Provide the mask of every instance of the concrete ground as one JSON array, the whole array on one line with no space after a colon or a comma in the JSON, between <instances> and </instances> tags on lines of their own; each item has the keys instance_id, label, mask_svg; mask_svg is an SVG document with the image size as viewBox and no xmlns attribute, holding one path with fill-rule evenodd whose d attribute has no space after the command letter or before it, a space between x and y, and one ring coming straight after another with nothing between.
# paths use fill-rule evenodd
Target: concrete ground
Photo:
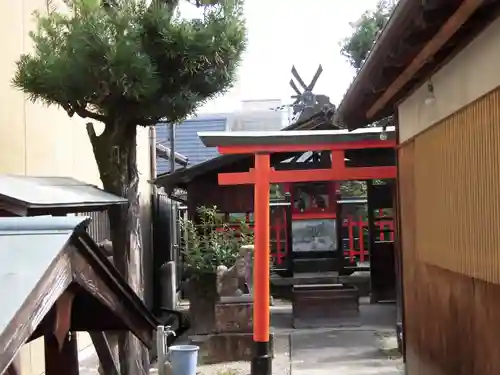
<instances>
[{"instance_id":1,"label":"concrete ground","mask_svg":"<svg viewBox=\"0 0 500 375\"><path fill-rule=\"evenodd\" d=\"M362 298L360 307L361 321L361 326L353 328L323 329L292 329L291 304L277 301L272 308L271 324L275 333L275 357L273 361L273 374L279 375L403 375L403 364L401 358L396 354L397 343L395 329L396 310L394 304L382 304L370 305L367 298ZM248 375L250 370L249 362L233 362L229 363L206 366L200 366L199 375Z\"/></svg>"},{"instance_id":2,"label":"concrete ground","mask_svg":"<svg viewBox=\"0 0 500 375\"><path fill-rule=\"evenodd\" d=\"M396 375L403 374L403 366L401 358L395 355L396 340L395 327L395 306L391 304L382 304L370 305L366 299L362 299L360 309L362 326L351 328L325 329L292 329L291 324L291 307L289 303L277 301L273 307L271 321L275 335L275 357L273 361L273 374L278 375ZM223 364L199 366L199 375L247 375L251 372L249 362L232 362ZM91 354L81 361L81 375L97 375L97 357Z\"/></svg>"},{"instance_id":3,"label":"concrete ground","mask_svg":"<svg viewBox=\"0 0 500 375\"><path fill-rule=\"evenodd\" d=\"M372 375L401 375L401 360L391 359L380 350L379 345L380 337L376 331L366 330L333 330L313 333L305 332L296 332L291 335L291 375L298 375Z\"/></svg>"}]
</instances>

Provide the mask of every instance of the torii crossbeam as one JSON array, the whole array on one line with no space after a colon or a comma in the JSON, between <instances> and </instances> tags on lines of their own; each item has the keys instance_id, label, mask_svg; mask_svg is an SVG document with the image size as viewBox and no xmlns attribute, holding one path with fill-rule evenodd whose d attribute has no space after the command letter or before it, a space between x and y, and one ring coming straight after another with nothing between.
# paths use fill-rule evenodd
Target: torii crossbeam
<instances>
[{"instance_id":1,"label":"torii crossbeam","mask_svg":"<svg viewBox=\"0 0 500 375\"><path fill-rule=\"evenodd\" d=\"M254 154L255 159L254 168L247 172L233 173L221 173L218 177L220 185L254 184L254 219L255 249L253 271L254 294L253 337L255 348L251 369L251 375L272 375L272 357L269 344L270 330L270 311L269 307L270 293L270 231L269 204L270 198L269 187L271 183L356 180L387 179L396 178L396 166L360 167L345 167L345 150L376 148L396 148L394 127L388 127L386 130L379 128L362 129L351 132L344 130L308 131L293 131L247 132L243 131L225 132L198 132L201 141L208 147L217 147L220 154ZM331 168L327 169L275 171L270 164L270 154L284 152L304 152L307 151L331 151Z\"/></svg>"}]
</instances>

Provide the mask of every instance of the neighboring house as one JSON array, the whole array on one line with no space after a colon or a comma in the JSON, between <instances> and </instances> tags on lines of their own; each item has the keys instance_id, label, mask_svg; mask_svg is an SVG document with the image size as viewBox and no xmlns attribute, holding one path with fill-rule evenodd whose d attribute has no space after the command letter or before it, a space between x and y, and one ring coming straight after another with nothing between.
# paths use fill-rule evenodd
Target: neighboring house
<instances>
[{"instance_id":1,"label":"neighboring house","mask_svg":"<svg viewBox=\"0 0 500 375\"><path fill-rule=\"evenodd\" d=\"M43 12L47 9L45 0L16 0L0 2L0 37L2 49L2 57L0 64L0 174L14 174L38 176L59 176L72 177L91 184L101 185L90 142L87 137L84 120L77 118L70 119L65 112L54 107L49 107L29 102L23 94L12 87L11 81L15 71L15 63L22 53L31 51L31 45L28 33L34 26L32 15L35 10ZM151 178L151 168L148 129L142 128L138 132L138 165L141 180L140 185L143 223L145 247L149 246L150 195L151 188L148 182ZM21 375L37 375L43 372L44 360L42 340L37 340L24 348L20 354ZM81 348L88 346L90 342L87 337L81 336L79 342ZM95 130L99 130L98 123Z\"/></svg>"},{"instance_id":2,"label":"neighboring house","mask_svg":"<svg viewBox=\"0 0 500 375\"><path fill-rule=\"evenodd\" d=\"M289 123L288 118L287 107L282 106L281 100L277 99L261 99L257 100L245 100L241 102L241 108L233 113L230 117L227 129L229 131L275 131L280 130Z\"/></svg>"},{"instance_id":3,"label":"neighboring house","mask_svg":"<svg viewBox=\"0 0 500 375\"><path fill-rule=\"evenodd\" d=\"M192 166L211 159L219 155L215 148L207 148L201 142L197 134L200 131L222 131L226 129L227 117L223 115L201 115L192 119L186 120L175 127L175 152L185 156L188 160L188 167ZM171 146L169 124L158 124L156 127L156 142L167 147ZM157 157L157 176L170 171L170 162L165 158L161 157Z\"/></svg>"},{"instance_id":4,"label":"neighboring house","mask_svg":"<svg viewBox=\"0 0 500 375\"><path fill-rule=\"evenodd\" d=\"M203 145L196 133L203 131L226 131L246 130L250 131L261 130L280 130L286 122L286 113L280 109L282 101L273 99L266 99L264 100L246 100L241 102L241 108L233 113L219 114L201 114L185 121L175 127L175 152L187 158L188 162L187 167L191 167L214 158L219 155L216 148L208 148ZM156 127L156 143L170 149L171 145L170 136L170 125L166 124L158 124ZM157 157L157 175L161 175L170 171L170 162L168 157L158 154ZM180 169L184 166L179 165L175 167Z\"/></svg>"},{"instance_id":5,"label":"neighboring house","mask_svg":"<svg viewBox=\"0 0 500 375\"><path fill-rule=\"evenodd\" d=\"M499 257L500 229L500 74L497 64L500 59L500 1L443 1L400 0L390 20L339 108L339 118L351 129L369 124L392 113L396 114L399 137L398 155L399 173L399 231L404 291L404 341L407 375L500 375L500 323L500 262Z\"/></svg>"}]
</instances>

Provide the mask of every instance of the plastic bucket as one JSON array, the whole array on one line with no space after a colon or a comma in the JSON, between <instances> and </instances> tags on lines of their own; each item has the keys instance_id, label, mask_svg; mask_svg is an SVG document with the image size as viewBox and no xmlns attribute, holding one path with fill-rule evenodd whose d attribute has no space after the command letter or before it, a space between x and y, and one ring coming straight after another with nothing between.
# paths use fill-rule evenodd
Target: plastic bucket
<instances>
[{"instance_id":1,"label":"plastic bucket","mask_svg":"<svg viewBox=\"0 0 500 375\"><path fill-rule=\"evenodd\" d=\"M194 345L175 345L170 347L169 348L169 358L172 369L172 375L196 375L197 369L199 347Z\"/></svg>"}]
</instances>

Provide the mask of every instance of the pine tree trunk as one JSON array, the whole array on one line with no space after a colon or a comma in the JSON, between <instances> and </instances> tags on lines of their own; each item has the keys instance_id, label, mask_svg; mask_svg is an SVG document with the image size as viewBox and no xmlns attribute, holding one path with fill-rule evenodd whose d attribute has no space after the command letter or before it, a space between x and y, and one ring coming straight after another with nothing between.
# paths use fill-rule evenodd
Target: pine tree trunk
<instances>
[{"instance_id":1,"label":"pine tree trunk","mask_svg":"<svg viewBox=\"0 0 500 375\"><path fill-rule=\"evenodd\" d=\"M105 191L127 199L129 204L123 205L115 205L108 210L110 225L111 239L113 247L113 257L114 265L142 300L144 296L143 254L140 224L139 177L137 167L136 152L137 144L136 140L137 130L135 125L117 120L106 124L103 134L97 136L91 124L87 124L87 130L91 141L101 180ZM121 375L139 375L147 373L146 365L147 355L146 350L136 338L129 333L117 334L118 350Z\"/></svg>"}]
</instances>

